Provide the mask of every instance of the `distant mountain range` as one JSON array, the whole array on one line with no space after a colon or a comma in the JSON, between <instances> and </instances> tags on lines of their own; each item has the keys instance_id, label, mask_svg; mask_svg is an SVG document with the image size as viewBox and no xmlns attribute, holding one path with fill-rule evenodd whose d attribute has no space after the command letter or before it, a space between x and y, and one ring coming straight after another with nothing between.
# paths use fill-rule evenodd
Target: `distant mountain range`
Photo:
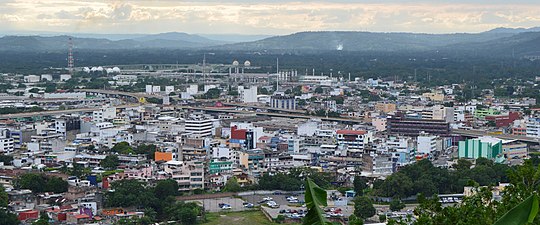
<instances>
[{"instance_id":1,"label":"distant mountain range","mask_svg":"<svg viewBox=\"0 0 540 225\"><path fill-rule=\"evenodd\" d=\"M228 40L224 40L228 36L212 35L199 35L175 32L147 35L134 35L129 38L113 40L102 38L80 37L72 37L76 49L112 50L119 49L176 49L244 51L293 51L297 52L306 51L381 51L385 52L404 51L429 51L433 50L452 51L481 51L495 54L512 52L512 54L540 54L540 27L526 29L498 28L480 33L435 34L413 33L388 33L341 31L307 32L301 32L288 35L268 37L262 36L244 36L245 40L256 40L236 43L232 40L242 39L240 36L230 35ZM69 36L63 35L59 36L5 36L0 39L0 51L67 51ZM213 39L222 37L221 40Z\"/></svg>"}]
</instances>

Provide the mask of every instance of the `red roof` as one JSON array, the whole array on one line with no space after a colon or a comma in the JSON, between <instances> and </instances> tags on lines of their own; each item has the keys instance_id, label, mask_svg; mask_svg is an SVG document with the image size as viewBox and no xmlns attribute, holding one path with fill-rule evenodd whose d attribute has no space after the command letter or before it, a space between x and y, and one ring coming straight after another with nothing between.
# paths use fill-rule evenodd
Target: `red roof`
<instances>
[{"instance_id":1,"label":"red roof","mask_svg":"<svg viewBox=\"0 0 540 225\"><path fill-rule=\"evenodd\" d=\"M356 130L337 130L336 132L337 134L352 135L362 135L367 133L366 131Z\"/></svg>"},{"instance_id":2,"label":"red roof","mask_svg":"<svg viewBox=\"0 0 540 225\"><path fill-rule=\"evenodd\" d=\"M269 140L272 138L268 136L263 136L258 139L260 140Z\"/></svg>"},{"instance_id":3,"label":"red roof","mask_svg":"<svg viewBox=\"0 0 540 225\"><path fill-rule=\"evenodd\" d=\"M76 214L78 215L74 215L76 219L81 219L90 218L90 216L85 214Z\"/></svg>"}]
</instances>

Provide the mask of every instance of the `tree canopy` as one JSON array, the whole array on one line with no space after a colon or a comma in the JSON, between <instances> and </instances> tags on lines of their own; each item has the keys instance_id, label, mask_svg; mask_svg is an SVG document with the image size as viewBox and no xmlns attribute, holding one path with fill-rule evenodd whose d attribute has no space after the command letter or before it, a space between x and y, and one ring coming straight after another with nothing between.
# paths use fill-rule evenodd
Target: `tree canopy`
<instances>
[{"instance_id":1,"label":"tree canopy","mask_svg":"<svg viewBox=\"0 0 540 225\"><path fill-rule=\"evenodd\" d=\"M22 189L30 189L32 192L37 193L47 192L62 193L68 190L68 182L59 177L47 176L43 174L35 173L27 173L20 176L16 181L16 186Z\"/></svg>"},{"instance_id":2,"label":"tree canopy","mask_svg":"<svg viewBox=\"0 0 540 225\"><path fill-rule=\"evenodd\" d=\"M450 170L433 166L429 160L423 160L413 164L405 166L395 173L389 176L383 181L378 180L374 182L374 194L378 196L404 198L417 195L419 193L429 196L441 193L463 193L463 187L472 181L482 185L494 185L500 182L507 182L508 178L505 172L510 168L506 165L493 163L490 159L478 158L475 167L471 168L471 162L464 160L459 160L455 166L455 170Z\"/></svg>"}]
</instances>

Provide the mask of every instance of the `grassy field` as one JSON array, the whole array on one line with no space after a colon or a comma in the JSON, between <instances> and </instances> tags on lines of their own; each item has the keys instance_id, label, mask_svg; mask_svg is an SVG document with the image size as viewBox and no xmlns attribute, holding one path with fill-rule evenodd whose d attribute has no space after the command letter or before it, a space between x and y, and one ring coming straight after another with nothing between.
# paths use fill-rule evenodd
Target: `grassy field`
<instances>
[{"instance_id":1,"label":"grassy field","mask_svg":"<svg viewBox=\"0 0 540 225\"><path fill-rule=\"evenodd\" d=\"M268 220L261 211L256 210L256 211L232 212L208 213L206 216L208 222L201 224L208 225L233 224L238 225L244 224L249 225L273 225L278 224Z\"/></svg>"}]
</instances>

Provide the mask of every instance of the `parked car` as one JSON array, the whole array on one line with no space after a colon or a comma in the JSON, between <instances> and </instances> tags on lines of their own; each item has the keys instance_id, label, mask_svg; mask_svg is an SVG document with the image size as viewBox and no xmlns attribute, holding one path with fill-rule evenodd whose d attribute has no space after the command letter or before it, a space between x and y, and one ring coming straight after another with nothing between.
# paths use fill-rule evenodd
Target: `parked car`
<instances>
[{"instance_id":1,"label":"parked car","mask_svg":"<svg viewBox=\"0 0 540 225\"><path fill-rule=\"evenodd\" d=\"M272 208L279 208L279 205L274 201L269 201L265 204L268 204L266 205Z\"/></svg>"},{"instance_id":2,"label":"parked car","mask_svg":"<svg viewBox=\"0 0 540 225\"><path fill-rule=\"evenodd\" d=\"M231 205L224 203L219 203L218 206L222 209L226 209L224 210L228 209L232 209Z\"/></svg>"}]
</instances>

